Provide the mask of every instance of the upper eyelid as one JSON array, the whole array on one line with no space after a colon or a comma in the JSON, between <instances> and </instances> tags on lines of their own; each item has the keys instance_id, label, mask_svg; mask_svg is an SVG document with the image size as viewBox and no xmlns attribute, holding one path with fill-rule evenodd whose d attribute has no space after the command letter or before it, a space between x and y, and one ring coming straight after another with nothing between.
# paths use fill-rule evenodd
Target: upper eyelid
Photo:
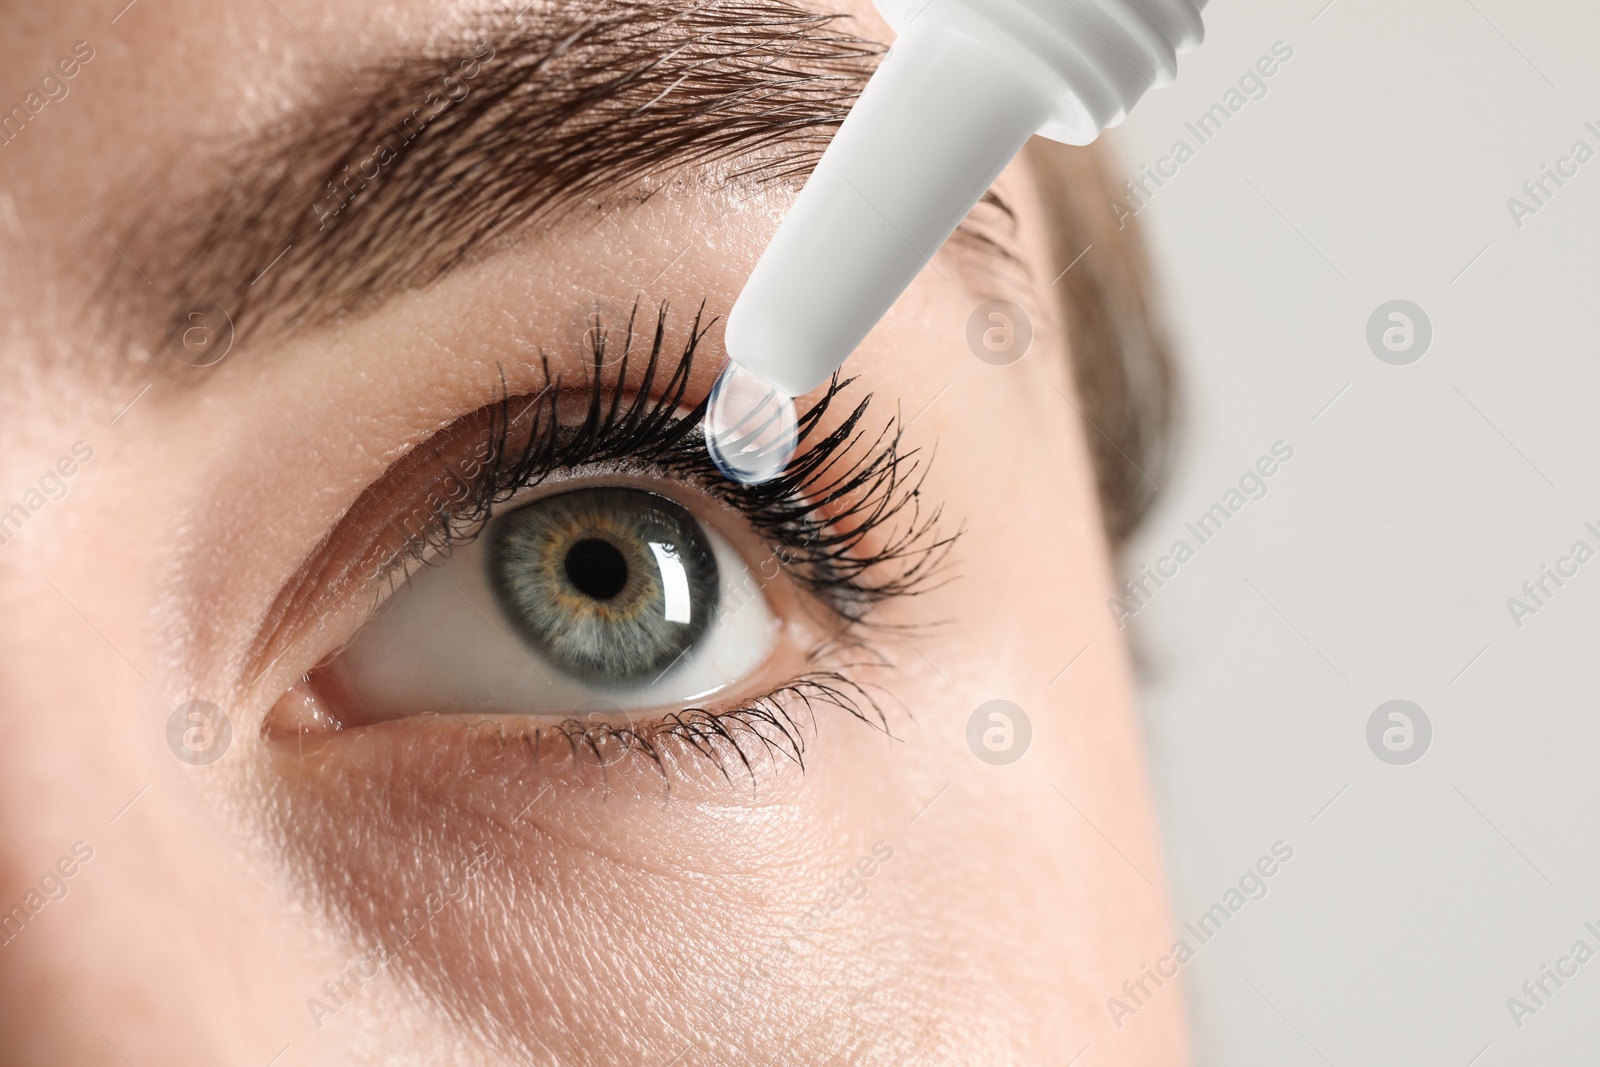
<instances>
[{"instance_id":1,"label":"upper eyelid","mask_svg":"<svg viewBox=\"0 0 1600 1067\"><path fill-rule=\"evenodd\" d=\"M782 562L848 625L874 600L912 592L928 584L955 538L938 532L938 508L925 517L916 492L925 469L900 451L893 421L875 436L861 429L868 397L829 429L823 420L840 384L801 415L802 449L782 479L750 488L727 482L711 461L696 430L705 402L689 405L689 372L705 332L698 315L676 363L664 370L668 307L659 306L653 330L638 329L637 307L624 336L623 355L610 364L595 350L583 393L546 372L546 389L512 397L502 384L500 400L461 417L398 460L362 494L277 598L247 660L251 678L270 658L299 610L321 595L362 587L375 590L371 609L383 595L381 584L434 546L447 549L452 538L487 521L495 505L539 479L512 470L510 480L480 479L470 505L418 536L404 534L384 547L381 539L396 531L397 501L380 499L398 483L414 494L429 475L430 456L457 455L484 434L499 442L487 452L507 462L509 422L538 403L545 405L547 438L542 460L555 462L530 471L543 477L577 454L586 462L622 462L635 471L653 465L659 472L698 483L705 492L744 514L759 537L782 551ZM375 552L393 567L351 576L355 554ZM872 545L873 530L909 516L909 522L883 544ZM576 427L562 404L583 395L585 415ZM640 362L633 345L648 337L648 352L635 375L628 368ZM820 520L815 513L820 506L833 512ZM434 460L430 476L444 469Z\"/></svg>"}]
</instances>

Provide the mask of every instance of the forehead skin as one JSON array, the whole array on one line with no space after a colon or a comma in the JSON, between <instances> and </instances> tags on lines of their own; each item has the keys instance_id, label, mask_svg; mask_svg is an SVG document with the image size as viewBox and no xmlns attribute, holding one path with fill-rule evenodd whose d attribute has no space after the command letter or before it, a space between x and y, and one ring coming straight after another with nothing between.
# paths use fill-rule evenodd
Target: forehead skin
<instances>
[{"instance_id":1,"label":"forehead skin","mask_svg":"<svg viewBox=\"0 0 1600 1067\"><path fill-rule=\"evenodd\" d=\"M872 682L887 692L894 741L840 716L820 715L804 772L774 764L754 789L686 768L669 797L643 777L540 793L479 763L304 761L259 736L271 703L321 658L340 619L314 621L258 676L238 669L276 593L359 492L412 444L493 398L503 371L513 391L537 386L529 355L559 342L585 301L668 303L724 315L792 194L785 184L728 197L717 180L684 173L652 197L506 237L507 249L361 314L233 354L195 383L156 345L122 344L106 313L113 288L161 290L136 242L144 193L184 200L226 179L217 161L302 101L387 56L455 40L469 4L140 1L0 6L0 109L10 110L83 40L94 55L0 156L0 510L22 500L78 441L93 452L0 548L0 909L29 908L23 930L0 947L0 1065L30 1063L515 1063L1058 1063L1145 1065L1182 1063L1182 990L1170 980L1118 1026L1106 1004L1173 944L1125 654L1107 612L1109 569L1084 444L1070 415L1067 358L1044 283L1054 276L1029 174L1013 166L1000 188L1019 216L1015 241L1032 282L971 271L943 253L849 363L879 422L900 411L910 446L938 452L922 492L963 529L951 584L884 609ZM497 858L402 953L322 1021L307 1010L357 959L485 844ZM1039 339L1021 363L998 369L972 358L965 332L974 307L999 284L1033 312ZM211 768L173 760L163 734L172 708L200 695L231 709L234 749ZM1027 708L1035 735L1026 758L1006 768L979 763L965 743L971 710L999 697ZM854 32L886 42L889 32L866 3L849 4ZM891 854L857 893L845 878L881 841ZM800 923L778 965L771 947Z\"/></svg>"}]
</instances>

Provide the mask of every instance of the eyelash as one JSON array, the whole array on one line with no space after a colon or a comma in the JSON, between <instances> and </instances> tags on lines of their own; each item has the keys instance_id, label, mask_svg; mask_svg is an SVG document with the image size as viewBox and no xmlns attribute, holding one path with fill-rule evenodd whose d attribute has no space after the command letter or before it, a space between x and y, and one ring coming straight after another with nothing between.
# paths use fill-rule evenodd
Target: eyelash
<instances>
[{"instance_id":1,"label":"eyelash","mask_svg":"<svg viewBox=\"0 0 1600 1067\"><path fill-rule=\"evenodd\" d=\"M537 757L547 739L564 748L575 762L586 757L603 770L634 754L645 756L666 779L668 744L676 743L708 761L729 781L736 766L754 781L753 753L760 750L786 758L803 770L806 732L794 711L784 706L786 697L797 701L814 730L818 706L833 707L888 734L888 721L872 689L876 688L849 678L841 669L807 673L736 708L715 712L702 708L686 708L648 722L622 725L569 719L553 725L536 727L531 735L501 730L501 744L509 749L522 748ZM745 742L752 742L760 748L747 751Z\"/></svg>"},{"instance_id":2,"label":"eyelash","mask_svg":"<svg viewBox=\"0 0 1600 1067\"><path fill-rule=\"evenodd\" d=\"M455 505L435 508L430 525L407 539L385 570L404 570L409 563L440 563L453 548L474 539L499 505L559 472L599 463L688 481L738 511L773 551L775 559L847 624L860 624L869 608L885 599L925 592L935 584L945 557L958 536L939 533L940 509L924 516L919 495L926 469L916 450L900 451L900 431L893 419L869 441L861 425L873 397L863 397L836 429L818 437L824 415L852 380L833 379L826 393L797 419L801 448L783 475L760 485L744 485L725 478L708 456L700 431L707 401L678 416L696 355L707 331L697 311L689 337L659 397L649 396L661 373L669 311L664 303L659 310L639 382L625 405L627 375L636 339L637 304L629 320L614 375L605 375L608 339L602 328L591 330L585 418L577 427L562 424L557 406L573 392L544 365L547 386L529 398L513 398L504 391L489 411L489 426L477 452L484 457L474 475L463 476L438 449L434 455L457 488ZM898 524L886 542L868 548L875 532ZM525 438L515 426L531 415Z\"/></svg>"},{"instance_id":3,"label":"eyelash","mask_svg":"<svg viewBox=\"0 0 1600 1067\"><path fill-rule=\"evenodd\" d=\"M608 333L598 324L589 333L584 417L576 427L560 420L561 403L576 394L543 363L546 386L532 396L511 397L503 384L478 444L476 472L464 476L435 445L453 503L438 502L421 532L408 535L380 573L392 586L419 565L437 565L479 534L500 505L558 472L597 464L689 482L738 511L773 552L773 559L836 616L841 632L811 654L813 662L849 649L863 658L840 669L811 671L738 708L717 712L691 707L648 723L619 726L571 719L521 738L536 753L547 735L564 740L575 758L585 752L603 767L625 752L641 753L664 771L662 742L675 741L712 760L726 777L736 765L753 770L742 737L803 766L804 731L780 698L796 699L814 724L817 705L833 706L888 733L888 721L871 690L842 671L881 663L852 631L867 626L866 612L887 598L919 594L939 585L944 562L959 533L939 532L940 508L924 515L919 494L927 469L915 450L903 451L896 418L872 436L862 427L872 396L864 396L834 430L821 433L823 417L852 379L834 378L825 394L798 417L800 449L783 475L764 484L744 485L725 478L708 456L700 430L707 400L679 415L696 356L708 330L702 305L658 397L650 397L666 358L668 305L660 304L638 382L630 389L627 374L639 339L636 302L608 376Z\"/></svg>"}]
</instances>

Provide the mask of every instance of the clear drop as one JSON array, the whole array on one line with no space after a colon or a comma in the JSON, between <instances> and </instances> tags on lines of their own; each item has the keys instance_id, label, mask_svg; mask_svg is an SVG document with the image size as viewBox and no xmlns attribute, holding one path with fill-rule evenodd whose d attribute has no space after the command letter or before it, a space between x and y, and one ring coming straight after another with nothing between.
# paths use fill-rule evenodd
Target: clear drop
<instances>
[{"instance_id":1,"label":"clear drop","mask_svg":"<svg viewBox=\"0 0 1600 1067\"><path fill-rule=\"evenodd\" d=\"M756 484L772 480L783 471L797 448L797 417L793 398L768 380L730 361L714 386L703 425L709 455L727 478L745 484Z\"/></svg>"}]
</instances>

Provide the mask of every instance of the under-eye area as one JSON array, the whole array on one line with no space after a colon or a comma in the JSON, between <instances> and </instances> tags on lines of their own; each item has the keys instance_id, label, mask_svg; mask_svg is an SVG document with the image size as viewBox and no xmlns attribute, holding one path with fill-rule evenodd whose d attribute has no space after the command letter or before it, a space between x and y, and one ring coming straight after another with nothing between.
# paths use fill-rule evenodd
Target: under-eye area
<instances>
[{"instance_id":1,"label":"under-eye area","mask_svg":"<svg viewBox=\"0 0 1600 1067\"><path fill-rule=\"evenodd\" d=\"M895 417L873 421L870 396L850 397L850 382L835 381L799 418L800 449L783 476L755 486L725 479L706 453L702 428L706 400L690 401L691 371L704 349L705 328L696 317L681 349L667 350L671 310L664 305L591 332L584 373L571 380L543 365L544 387L530 394L501 394L408 452L359 498L281 594L254 659L278 655L300 617L346 620L326 631L327 653L275 704L264 725L268 736L297 746L363 729L402 729L422 718L480 739L523 738L522 751L535 760L614 762L634 752L663 767L663 746L675 746L748 771L760 751L803 764L806 741L824 707L893 732L873 675L883 669L873 615L881 602L933 589L948 576L956 535L921 495L927 458L902 447Z\"/></svg>"}]
</instances>

